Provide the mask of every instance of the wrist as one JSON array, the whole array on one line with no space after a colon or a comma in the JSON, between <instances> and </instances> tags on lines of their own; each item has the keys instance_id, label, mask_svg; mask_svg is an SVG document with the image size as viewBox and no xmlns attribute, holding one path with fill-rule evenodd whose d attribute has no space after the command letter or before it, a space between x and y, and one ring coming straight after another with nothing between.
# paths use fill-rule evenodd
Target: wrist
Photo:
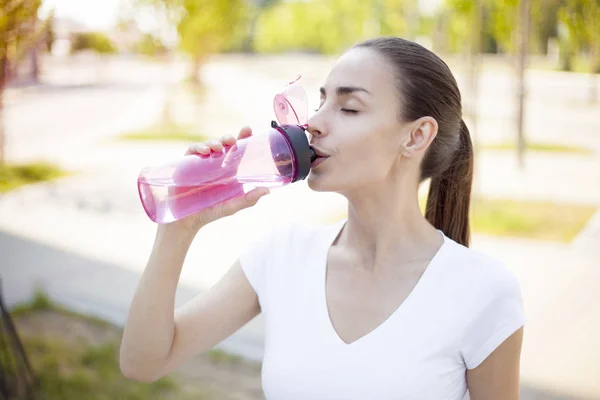
<instances>
[{"instance_id":1,"label":"wrist","mask_svg":"<svg viewBox=\"0 0 600 400\"><path fill-rule=\"evenodd\" d=\"M159 242L169 241L170 242L176 242L188 244L191 244L199 229L191 229L179 227L172 224L162 224L158 226L156 234L156 241Z\"/></svg>"}]
</instances>

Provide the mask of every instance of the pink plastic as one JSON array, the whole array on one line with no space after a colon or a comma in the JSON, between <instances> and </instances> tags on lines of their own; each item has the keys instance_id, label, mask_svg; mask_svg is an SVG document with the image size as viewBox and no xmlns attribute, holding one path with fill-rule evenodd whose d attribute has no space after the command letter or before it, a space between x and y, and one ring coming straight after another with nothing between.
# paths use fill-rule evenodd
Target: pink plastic
<instances>
[{"instance_id":1,"label":"pink plastic","mask_svg":"<svg viewBox=\"0 0 600 400\"><path fill-rule=\"evenodd\" d=\"M227 147L220 153L213 152L210 156L189 155L157 167L149 167L141 171L138 181L138 190L144 209L151 220L158 223L169 223L226 200L243 195L256 187L278 187L291 182L295 174L293 152L285 139L277 129L271 129L267 133L240 140L233 146ZM277 153L277 158L271 155Z\"/></svg>"},{"instance_id":2,"label":"pink plastic","mask_svg":"<svg viewBox=\"0 0 600 400\"><path fill-rule=\"evenodd\" d=\"M221 152L213 152L209 157L195 154L184 156L162 165L143 168L138 177L138 191L145 212L152 221L162 224L172 222L229 199L241 196L257 187L279 187L291 183L295 178L297 162L289 142L278 129L271 128L267 132L237 141L236 145L227 147ZM276 94L274 102L277 116L281 124L297 124L306 119L306 95L303 96L303 89L293 81L289 84L282 93Z\"/></svg>"},{"instance_id":3,"label":"pink plastic","mask_svg":"<svg viewBox=\"0 0 600 400\"><path fill-rule=\"evenodd\" d=\"M300 79L299 75L295 80L289 83L286 87L283 92L276 95L274 101L274 110L278 120L282 124L295 124L303 126L307 124L308 117L307 96L305 90L296 82Z\"/></svg>"}]
</instances>

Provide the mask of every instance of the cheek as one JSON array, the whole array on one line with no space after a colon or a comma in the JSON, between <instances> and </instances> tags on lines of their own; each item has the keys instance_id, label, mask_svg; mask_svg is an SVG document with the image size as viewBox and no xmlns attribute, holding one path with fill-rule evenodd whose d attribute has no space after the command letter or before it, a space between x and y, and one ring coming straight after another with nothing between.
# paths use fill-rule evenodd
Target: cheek
<instances>
[{"instance_id":1,"label":"cheek","mask_svg":"<svg viewBox=\"0 0 600 400\"><path fill-rule=\"evenodd\" d=\"M365 134L357 136L354 140L349 140L339 147L340 163L338 166L343 173L357 181L378 181L384 179L388 174L394 163L397 159L397 153L395 144L386 139L386 132L379 130L372 134Z\"/></svg>"}]
</instances>

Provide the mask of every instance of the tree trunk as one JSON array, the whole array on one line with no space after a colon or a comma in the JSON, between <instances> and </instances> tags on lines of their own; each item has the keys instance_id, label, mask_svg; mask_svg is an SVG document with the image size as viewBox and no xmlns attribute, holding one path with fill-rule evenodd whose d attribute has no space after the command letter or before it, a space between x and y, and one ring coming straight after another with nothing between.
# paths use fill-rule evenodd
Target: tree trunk
<instances>
[{"instance_id":1,"label":"tree trunk","mask_svg":"<svg viewBox=\"0 0 600 400\"><path fill-rule=\"evenodd\" d=\"M5 144L4 109L4 90L6 86L6 77L7 62L6 58L0 58L0 166L5 165Z\"/></svg>"},{"instance_id":2,"label":"tree trunk","mask_svg":"<svg viewBox=\"0 0 600 400\"><path fill-rule=\"evenodd\" d=\"M32 62L31 70L31 74L30 78L32 83L36 84L39 83L39 75L40 71L39 60L39 46L34 46L31 50L31 64Z\"/></svg>"},{"instance_id":3,"label":"tree trunk","mask_svg":"<svg viewBox=\"0 0 600 400\"><path fill-rule=\"evenodd\" d=\"M242 52L247 53L255 53L254 44L255 39L257 23L261 13L261 9L257 9L254 13L250 22L248 33L243 43L242 48Z\"/></svg>"},{"instance_id":4,"label":"tree trunk","mask_svg":"<svg viewBox=\"0 0 600 400\"><path fill-rule=\"evenodd\" d=\"M592 44L590 51L590 84L589 99L590 103L595 103L598 101L597 78L597 73L598 73L597 69L600 62L599 58L600 56L600 52L598 46Z\"/></svg>"},{"instance_id":5,"label":"tree trunk","mask_svg":"<svg viewBox=\"0 0 600 400\"><path fill-rule=\"evenodd\" d=\"M521 0L519 3L519 19L517 63L517 102L518 106L517 111L517 151L518 165L520 169L524 169L525 150L526 146L523 128L525 116L525 91L526 87L525 80L525 76L527 61L529 34L529 0Z\"/></svg>"},{"instance_id":6,"label":"tree trunk","mask_svg":"<svg viewBox=\"0 0 600 400\"><path fill-rule=\"evenodd\" d=\"M193 55L192 58L190 74L190 79L193 83L197 85L201 85L201 80L200 69L202 62L202 56L198 55Z\"/></svg>"},{"instance_id":7,"label":"tree trunk","mask_svg":"<svg viewBox=\"0 0 600 400\"><path fill-rule=\"evenodd\" d=\"M483 0L475 0L474 9L471 19L472 27L470 41L468 74L469 76L469 89L470 95L468 113L471 119L471 124L470 131L474 148L478 150L480 143L480 136L478 132L478 120L479 82L481 69L482 53L482 31L481 27L483 22ZM475 198L479 198L478 194L480 189L480 180L479 169L475 168L472 185L472 192ZM474 164L478 164L481 156L480 152L474 151Z\"/></svg>"}]
</instances>

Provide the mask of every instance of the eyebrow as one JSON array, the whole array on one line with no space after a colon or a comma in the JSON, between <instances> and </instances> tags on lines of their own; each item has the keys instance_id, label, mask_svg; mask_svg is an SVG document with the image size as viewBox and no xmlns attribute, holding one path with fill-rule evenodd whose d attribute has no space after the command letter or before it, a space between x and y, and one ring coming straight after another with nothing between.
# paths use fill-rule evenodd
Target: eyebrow
<instances>
[{"instance_id":1,"label":"eyebrow","mask_svg":"<svg viewBox=\"0 0 600 400\"><path fill-rule=\"evenodd\" d=\"M346 95L351 94L355 92L364 92L370 94L372 94L367 90L365 89L360 87L350 86L342 86L336 88L336 92L338 96ZM324 87L321 87L320 90L321 95L325 95L326 91Z\"/></svg>"}]
</instances>

